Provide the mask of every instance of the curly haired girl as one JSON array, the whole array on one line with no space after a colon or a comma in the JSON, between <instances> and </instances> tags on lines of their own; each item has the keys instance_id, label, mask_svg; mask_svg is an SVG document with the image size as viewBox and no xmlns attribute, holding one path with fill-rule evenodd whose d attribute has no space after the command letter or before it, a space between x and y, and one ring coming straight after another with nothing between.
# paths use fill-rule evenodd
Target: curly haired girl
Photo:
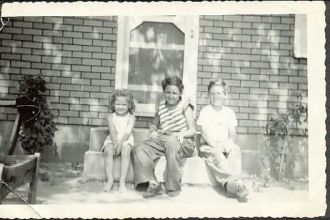
<instances>
[{"instance_id":1,"label":"curly haired girl","mask_svg":"<svg viewBox=\"0 0 330 220\"><path fill-rule=\"evenodd\" d=\"M119 90L115 90L114 94L111 96L109 104L110 112L107 118L108 120L109 134L106 139L102 148L102 151L105 155L104 159L105 163L105 170L107 178L107 182L104 188L104 191L110 191L113 185L113 159L117 156L121 156L121 167L119 187L120 192L126 192L126 180L128 172L130 160L130 156L131 150L134 145L134 139L132 134L132 130L134 126L135 122L135 118L134 114L135 108L133 96L125 89L121 89Z\"/></svg>"}]
</instances>

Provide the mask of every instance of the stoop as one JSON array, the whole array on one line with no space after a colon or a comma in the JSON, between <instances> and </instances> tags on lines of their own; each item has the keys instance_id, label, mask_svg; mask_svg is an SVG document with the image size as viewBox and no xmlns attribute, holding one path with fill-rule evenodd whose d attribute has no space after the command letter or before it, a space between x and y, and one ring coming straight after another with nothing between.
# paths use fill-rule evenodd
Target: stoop
<instances>
[{"instance_id":1,"label":"stoop","mask_svg":"<svg viewBox=\"0 0 330 220\"><path fill-rule=\"evenodd\" d=\"M96 127L90 129L90 143L89 150L85 153L84 158L84 165L83 178L89 179L106 180L105 170L104 165L104 155L101 151L104 141L109 134L108 127ZM138 143L146 138L148 134L146 129L133 129L133 135L136 143ZM121 158L117 156L114 160L114 169L113 176L115 181L119 181L120 175ZM127 178L127 182L133 182L134 180L132 164L130 162L130 166Z\"/></svg>"},{"instance_id":2,"label":"stoop","mask_svg":"<svg viewBox=\"0 0 330 220\"><path fill-rule=\"evenodd\" d=\"M90 129L90 143L89 150L85 153L84 160L84 167L83 176L85 179L89 179L106 180L104 165L104 159L103 154L101 150L104 141L106 137L109 133L107 127L98 127ZM182 182L192 184L211 184L209 174L205 166L203 159L197 156L196 150L193 157L185 159L185 163L183 173ZM163 173L166 166L166 162L165 157L161 157L158 161L155 170L155 174L159 182L164 182ZM137 144L144 140L148 137L148 129L135 128L133 131L133 135L136 143ZM114 171L113 176L115 181L119 181L120 173L120 157L116 157L114 161ZM127 182L134 182L134 180L132 164L130 164L129 173L128 172Z\"/></svg>"}]
</instances>

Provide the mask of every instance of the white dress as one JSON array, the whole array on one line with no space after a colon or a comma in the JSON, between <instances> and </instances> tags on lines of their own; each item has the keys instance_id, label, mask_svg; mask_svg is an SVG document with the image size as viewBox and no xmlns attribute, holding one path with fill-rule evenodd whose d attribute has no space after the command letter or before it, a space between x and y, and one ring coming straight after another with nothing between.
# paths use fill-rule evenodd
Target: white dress
<instances>
[{"instance_id":1,"label":"white dress","mask_svg":"<svg viewBox=\"0 0 330 220\"><path fill-rule=\"evenodd\" d=\"M127 128L129 123L130 115L131 114L128 114L124 116L119 116L115 113L114 113L112 118L114 126L116 130L117 138L117 140L120 140L126 131ZM124 143L125 145L126 143L129 144L132 148L134 145L134 139L132 133L130 135ZM111 141L110 133L106 138L103 145L102 150L103 151L106 145L111 144L112 144L112 139Z\"/></svg>"}]
</instances>

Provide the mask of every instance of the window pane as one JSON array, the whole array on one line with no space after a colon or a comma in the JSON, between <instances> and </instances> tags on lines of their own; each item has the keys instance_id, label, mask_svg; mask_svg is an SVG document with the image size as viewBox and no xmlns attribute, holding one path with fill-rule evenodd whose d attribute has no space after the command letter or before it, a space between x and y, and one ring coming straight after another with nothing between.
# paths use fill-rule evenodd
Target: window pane
<instances>
[{"instance_id":1,"label":"window pane","mask_svg":"<svg viewBox=\"0 0 330 220\"><path fill-rule=\"evenodd\" d=\"M150 103L155 104L163 97L163 93L161 92L155 92L145 91L135 90L131 88L129 88L133 95L136 102L139 103Z\"/></svg>"},{"instance_id":2,"label":"window pane","mask_svg":"<svg viewBox=\"0 0 330 220\"><path fill-rule=\"evenodd\" d=\"M130 42L151 43L166 44L164 45L169 44L184 45L184 33L179 30L174 24L170 23L147 22L144 22L131 31L130 36Z\"/></svg>"},{"instance_id":3,"label":"window pane","mask_svg":"<svg viewBox=\"0 0 330 220\"><path fill-rule=\"evenodd\" d=\"M160 98L162 93L161 82L166 76L176 75L182 78L183 74L184 44L184 35L174 24L168 23L144 22L131 31L130 37L129 58L128 81L128 88L132 90L135 97L138 103L156 103Z\"/></svg>"},{"instance_id":4,"label":"window pane","mask_svg":"<svg viewBox=\"0 0 330 220\"><path fill-rule=\"evenodd\" d=\"M174 75L182 77L183 69L183 64L184 52L182 51L169 50L151 49L130 48L129 53L129 71L128 84L154 85L160 85L162 79L170 75Z\"/></svg>"}]
</instances>

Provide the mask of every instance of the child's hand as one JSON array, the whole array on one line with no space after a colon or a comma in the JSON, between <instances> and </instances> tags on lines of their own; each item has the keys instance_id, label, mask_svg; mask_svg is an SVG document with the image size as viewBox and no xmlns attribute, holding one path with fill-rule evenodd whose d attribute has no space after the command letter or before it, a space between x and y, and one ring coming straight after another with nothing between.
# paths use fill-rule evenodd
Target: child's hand
<instances>
[{"instance_id":1,"label":"child's hand","mask_svg":"<svg viewBox=\"0 0 330 220\"><path fill-rule=\"evenodd\" d=\"M218 146L218 152L216 153L220 154L218 153L222 154L227 158L230 152L230 150L227 145L224 145L222 144Z\"/></svg>"},{"instance_id":2,"label":"child's hand","mask_svg":"<svg viewBox=\"0 0 330 220\"><path fill-rule=\"evenodd\" d=\"M118 147L118 144L117 143L113 143L113 157L117 156L116 155L116 151Z\"/></svg>"},{"instance_id":3,"label":"child's hand","mask_svg":"<svg viewBox=\"0 0 330 220\"><path fill-rule=\"evenodd\" d=\"M149 135L149 139L154 140L158 139L159 135L157 131L152 131Z\"/></svg>"},{"instance_id":4,"label":"child's hand","mask_svg":"<svg viewBox=\"0 0 330 220\"><path fill-rule=\"evenodd\" d=\"M225 152L229 154L232 150L234 146L234 142L230 139L229 138L226 142L225 141L223 145L225 149Z\"/></svg>"},{"instance_id":5,"label":"child's hand","mask_svg":"<svg viewBox=\"0 0 330 220\"><path fill-rule=\"evenodd\" d=\"M120 155L122 147L122 143L118 143L116 148L114 150L114 156L116 156Z\"/></svg>"},{"instance_id":6,"label":"child's hand","mask_svg":"<svg viewBox=\"0 0 330 220\"><path fill-rule=\"evenodd\" d=\"M223 148L226 150L224 152L228 154L233 150L229 147L225 147L227 148Z\"/></svg>"},{"instance_id":7,"label":"child's hand","mask_svg":"<svg viewBox=\"0 0 330 220\"><path fill-rule=\"evenodd\" d=\"M179 134L176 135L176 136L180 144L182 144L184 140L184 139L183 135Z\"/></svg>"},{"instance_id":8,"label":"child's hand","mask_svg":"<svg viewBox=\"0 0 330 220\"><path fill-rule=\"evenodd\" d=\"M217 147L213 148L213 151L216 151L213 153L222 152L220 153L226 152L226 150L224 146L225 145L218 145Z\"/></svg>"},{"instance_id":9,"label":"child's hand","mask_svg":"<svg viewBox=\"0 0 330 220\"><path fill-rule=\"evenodd\" d=\"M205 146L201 146L200 149L200 150L205 157L206 155L206 157L214 155L217 151L218 153L218 150L210 146L203 145Z\"/></svg>"}]
</instances>

